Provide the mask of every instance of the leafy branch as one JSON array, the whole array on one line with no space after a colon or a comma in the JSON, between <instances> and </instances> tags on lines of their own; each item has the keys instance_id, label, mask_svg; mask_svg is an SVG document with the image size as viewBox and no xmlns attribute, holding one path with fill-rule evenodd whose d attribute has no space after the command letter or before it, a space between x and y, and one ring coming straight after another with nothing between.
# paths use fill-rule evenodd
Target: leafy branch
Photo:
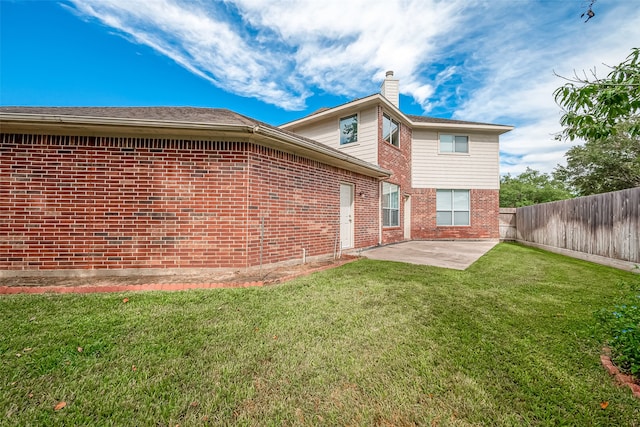
<instances>
[{"instance_id":1,"label":"leafy branch","mask_svg":"<svg viewBox=\"0 0 640 427\"><path fill-rule=\"evenodd\" d=\"M631 53L623 63L612 67L606 78L598 78L595 69L591 71L592 79L585 72L583 78L574 72L574 78L567 78L557 75L568 82L554 92L555 101L562 109L564 113L560 121L564 129L556 138L562 140L567 139L572 140L579 138L587 140L604 138L617 133L623 124L626 132L632 137L640 137L640 60L640 48L634 48Z\"/></svg>"}]
</instances>

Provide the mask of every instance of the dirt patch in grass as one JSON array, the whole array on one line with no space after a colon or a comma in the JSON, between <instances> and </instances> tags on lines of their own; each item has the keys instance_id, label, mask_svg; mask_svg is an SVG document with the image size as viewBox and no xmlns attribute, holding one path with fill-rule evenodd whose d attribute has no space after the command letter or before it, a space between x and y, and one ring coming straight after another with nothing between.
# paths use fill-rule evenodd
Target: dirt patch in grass
<instances>
[{"instance_id":1,"label":"dirt patch in grass","mask_svg":"<svg viewBox=\"0 0 640 427\"><path fill-rule=\"evenodd\" d=\"M0 278L0 287L71 287L98 286L157 285L184 284L188 285L207 284L226 284L233 286L244 284L250 284L265 285L277 283L314 272L336 267L357 259L357 257L342 256L343 258L336 260L331 259L319 260L302 264L255 267L244 269L212 271L204 271L199 272L192 270L183 273L176 270L171 274L143 275L106 275L102 274L93 276L87 275L83 277L41 275L28 277L12 277Z\"/></svg>"}]
</instances>

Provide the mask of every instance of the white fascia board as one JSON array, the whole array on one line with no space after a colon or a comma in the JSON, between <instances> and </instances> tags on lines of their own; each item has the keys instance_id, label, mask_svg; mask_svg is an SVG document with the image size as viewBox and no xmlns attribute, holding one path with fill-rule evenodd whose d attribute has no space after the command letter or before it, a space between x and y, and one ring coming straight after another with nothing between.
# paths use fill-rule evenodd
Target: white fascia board
<instances>
[{"instance_id":1,"label":"white fascia board","mask_svg":"<svg viewBox=\"0 0 640 427\"><path fill-rule=\"evenodd\" d=\"M499 125L476 123L458 123L413 121L408 117L397 107L380 94L376 94L353 101L294 121L283 124L277 127L287 130L294 129L299 125L312 123L326 118L345 114L353 110L360 109L377 104L382 104L386 111L391 112L395 118L412 128L433 129L445 129L488 132L502 134L513 130L514 126Z\"/></svg>"},{"instance_id":2,"label":"white fascia board","mask_svg":"<svg viewBox=\"0 0 640 427\"><path fill-rule=\"evenodd\" d=\"M392 111L403 121L407 124L410 122L406 116L396 107L380 94L374 94L367 97L358 99L323 111L312 115L283 124L277 127L287 130L294 128L299 125L311 123L330 117L346 114L352 110L361 109L381 103L387 108Z\"/></svg>"},{"instance_id":3,"label":"white fascia board","mask_svg":"<svg viewBox=\"0 0 640 427\"><path fill-rule=\"evenodd\" d=\"M422 122L410 121L411 125L414 129L448 130L475 131L490 133L496 133L499 135L510 131L514 129L514 126L499 125L464 123Z\"/></svg>"},{"instance_id":4,"label":"white fascia board","mask_svg":"<svg viewBox=\"0 0 640 427\"><path fill-rule=\"evenodd\" d=\"M114 127L120 128L124 127L133 129L136 128L153 128L183 130L187 129L196 130L204 130L239 131L243 130L248 133L252 131L253 126L234 124L224 124L193 122L169 121L159 120L85 116L59 115L36 114L30 113L12 113L0 112L0 122L7 126L21 124L44 127L50 126L63 127L66 125L77 127L78 126L111 128Z\"/></svg>"}]
</instances>

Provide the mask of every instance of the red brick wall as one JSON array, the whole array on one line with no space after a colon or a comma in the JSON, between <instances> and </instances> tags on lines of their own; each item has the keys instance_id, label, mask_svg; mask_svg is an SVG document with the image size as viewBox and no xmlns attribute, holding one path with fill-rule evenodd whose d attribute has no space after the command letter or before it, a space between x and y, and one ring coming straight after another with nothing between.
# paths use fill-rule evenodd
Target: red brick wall
<instances>
[{"instance_id":1,"label":"red brick wall","mask_svg":"<svg viewBox=\"0 0 640 427\"><path fill-rule=\"evenodd\" d=\"M499 190L484 190L474 189L470 190L470 216L470 226L436 226L436 189L414 189L414 196L412 202L412 239L499 239Z\"/></svg>"},{"instance_id":2,"label":"red brick wall","mask_svg":"<svg viewBox=\"0 0 640 427\"><path fill-rule=\"evenodd\" d=\"M408 126L401 125L400 148L395 147L382 139L383 108L378 107L378 147L379 156L378 161L380 166L392 172L392 176L386 181L400 185L400 227L382 228L382 244L394 243L404 240L405 193L411 196L411 239L499 239L499 203L498 190L470 190L471 204L471 225L464 227L453 226L447 227L436 226L436 189L413 188L411 180L411 168L412 132Z\"/></svg>"},{"instance_id":3,"label":"red brick wall","mask_svg":"<svg viewBox=\"0 0 640 427\"><path fill-rule=\"evenodd\" d=\"M339 181L354 183L356 192L375 193L376 180L271 150L264 150L245 142L186 141L122 138L3 135L0 147L0 269L91 269L124 268L240 267L259 264L260 217L265 216L264 264L299 257L304 246L309 256L332 253L335 229L328 219L339 216ZM356 247L374 245L377 240L377 223L361 216L377 209L377 199L356 199Z\"/></svg>"},{"instance_id":4,"label":"red brick wall","mask_svg":"<svg viewBox=\"0 0 640 427\"><path fill-rule=\"evenodd\" d=\"M384 227L382 230L382 244L387 244L402 241L404 240L404 205L405 201L404 194L412 194L411 173L411 153L412 133L409 127L401 124L400 139L400 146L396 147L387 142L382 139L383 135L382 128L384 111L380 106L378 109L378 162L380 166L392 172L391 177L386 181L400 186L400 225L397 227ZM395 118L391 113L390 117Z\"/></svg>"},{"instance_id":5,"label":"red brick wall","mask_svg":"<svg viewBox=\"0 0 640 427\"><path fill-rule=\"evenodd\" d=\"M302 258L302 249L306 249L307 256L332 254L336 247L336 235L339 231L340 200L340 182L354 184L354 244L355 248L372 246L377 243L378 229L377 213L377 180L356 174L293 155L255 146L250 156L248 216L249 258L254 266L260 258L260 234L264 217L264 236L262 240L262 259L266 264L288 258Z\"/></svg>"}]
</instances>

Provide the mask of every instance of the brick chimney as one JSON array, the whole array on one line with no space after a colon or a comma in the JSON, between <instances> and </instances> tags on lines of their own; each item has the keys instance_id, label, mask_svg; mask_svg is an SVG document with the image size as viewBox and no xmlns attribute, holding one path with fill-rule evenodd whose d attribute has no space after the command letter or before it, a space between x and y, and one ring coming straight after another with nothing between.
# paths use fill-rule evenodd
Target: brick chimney
<instances>
[{"instance_id":1,"label":"brick chimney","mask_svg":"<svg viewBox=\"0 0 640 427\"><path fill-rule=\"evenodd\" d=\"M394 77L394 71L387 71L385 79L382 84L380 93L389 101L399 109L399 80Z\"/></svg>"}]
</instances>

